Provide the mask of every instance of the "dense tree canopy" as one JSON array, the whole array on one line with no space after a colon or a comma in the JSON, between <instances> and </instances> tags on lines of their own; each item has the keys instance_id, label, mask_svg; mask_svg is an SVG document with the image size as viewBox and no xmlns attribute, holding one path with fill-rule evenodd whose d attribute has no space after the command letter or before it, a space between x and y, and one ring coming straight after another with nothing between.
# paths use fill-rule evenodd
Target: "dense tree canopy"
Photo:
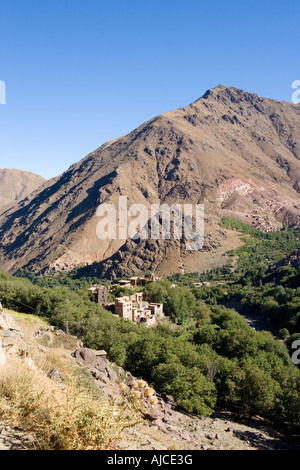
<instances>
[{"instance_id":1,"label":"dense tree canopy","mask_svg":"<svg viewBox=\"0 0 300 470\"><path fill-rule=\"evenodd\" d=\"M248 416L259 415L280 424L288 424L296 429L300 421L300 371L292 362L286 345L281 341L275 340L271 333L254 331L235 310L226 308L218 303L222 297L217 289L215 300L213 288L210 298L195 293L191 287L171 287L171 282L167 280L149 284L145 290L151 301L163 302L170 320L151 328L116 318L93 301L86 288L73 289L59 286L52 288L39 286L26 279L14 277L0 273L0 298L4 306L27 313L35 313L46 318L57 327L64 328L67 321L70 332L80 336L87 347L106 350L110 360L148 381L162 394L171 395L181 407L189 412L206 415L217 409L229 409ZM276 299L285 298L283 290L275 290ZM268 308L270 300L268 297L264 305Z\"/></svg>"}]
</instances>

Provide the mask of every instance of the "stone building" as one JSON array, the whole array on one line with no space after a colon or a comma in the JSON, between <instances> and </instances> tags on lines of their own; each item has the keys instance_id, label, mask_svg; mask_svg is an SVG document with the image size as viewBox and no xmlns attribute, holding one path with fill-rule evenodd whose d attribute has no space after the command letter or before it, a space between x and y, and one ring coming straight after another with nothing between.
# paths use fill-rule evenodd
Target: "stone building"
<instances>
[{"instance_id":1,"label":"stone building","mask_svg":"<svg viewBox=\"0 0 300 470\"><path fill-rule=\"evenodd\" d=\"M154 325L158 319L164 317L163 310L163 304L150 303L143 301L143 293L139 292L134 294L130 296L126 296L115 299L115 315L117 315L121 318L127 319L135 323L141 323L146 324L146 326Z\"/></svg>"},{"instance_id":2,"label":"stone building","mask_svg":"<svg viewBox=\"0 0 300 470\"><path fill-rule=\"evenodd\" d=\"M163 304L155 303L149 303L148 306L152 314L155 315L156 318L162 318L164 316L163 309Z\"/></svg>"},{"instance_id":3,"label":"stone building","mask_svg":"<svg viewBox=\"0 0 300 470\"><path fill-rule=\"evenodd\" d=\"M114 291L118 286L130 288L142 287L146 285L146 284L150 282L154 282L163 279L160 277L156 276L153 272L149 271L148 270L145 276L133 276L128 279L122 279L117 282L117 284L112 284L110 287L110 292L114 292Z\"/></svg>"},{"instance_id":4,"label":"stone building","mask_svg":"<svg viewBox=\"0 0 300 470\"><path fill-rule=\"evenodd\" d=\"M104 307L108 305L108 297L107 290L106 286L102 285L99 286L97 285L90 287L89 291L91 291L95 298L96 302L100 305L104 306Z\"/></svg>"},{"instance_id":5,"label":"stone building","mask_svg":"<svg viewBox=\"0 0 300 470\"><path fill-rule=\"evenodd\" d=\"M133 321L133 317L132 313L133 307L133 303L129 296L123 296L125 297L116 298L115 301L115 314L122 318L128 319L132 321Z\"/></svg>"}]
</instances>

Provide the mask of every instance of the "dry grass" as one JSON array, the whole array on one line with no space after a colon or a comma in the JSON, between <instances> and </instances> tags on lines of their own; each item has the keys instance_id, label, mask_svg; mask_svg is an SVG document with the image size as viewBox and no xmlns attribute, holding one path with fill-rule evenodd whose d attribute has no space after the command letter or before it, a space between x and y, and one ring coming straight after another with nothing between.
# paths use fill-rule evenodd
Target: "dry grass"
<instances>
[{"instance_id":1,"label":"dry grass","mask_svg":"<svg viewBox=\"0 0 300 470\"><path fill-rule=\"evenodd\" d=\"M0 415L2 420L10 421L11 425L18 426L35 435L33 447L37 450L60 450L87 449L100 450L112 448L124 428L136 423L134 415L125 413L124 408L84 389L79 389L70 376L63 387L49 379L46 374L39 370L31 371L26 368L24 361L16 357L9 365L0 369Z\"/></svg>"},{"instance_id":2,"label":"dry grass","mask_svg":"<svg viewBox=\"0 0 300 470\"><path fill-rule=\"evenodd\" d=\"M46 333L40 338L35 336L34 332L48 324L38 317L6 310L6 312L12 314L22 328L28 349L29 357L35 366L34 371L27 367L26 358L22 358L16 355L10 356L8 362L4 366L0 366L0 421L9 423L11 427L16 426L28 432L34 438L32 447L37 450L71 450L75 449L86 450L91 449L96 450L113 449L123 429L136 424L141 419L137 403L128 401L126 407L121 400L117 401L110 400L102 394L88 370L71 359L69 347L75 347L77 341L72 337L66 335L58 338L49 332L49 342ZM48 377L48 373L54 368L59 371L63 379L63 383L57 383Z\"/></svg>"},{"instance_id":3,"label":"dry grass","mask_svg":"<svg viewBox=\"0 0 300 470\"><path fill-rule=\"evenodd\" d=\"M48 321L42 317L32 314L17 312L17 311L6 308L4 310L5 312L10 314L14 317L17 322L21 321L23 325L26 324L35 325L39 327L48 325Z\"/></svg>"},{"instance_id":4,"label":"dry grass","mask_svg":"<svg viewBox=\"0 0 300 470\"><path fill-rule=\"evenodd\" d=\"M99 389L86 369L71 360L70 355L65 349L56 343L51 347L40 347L40 340L36 339L28 343L29 349L29 355L37 369L29 370L24 359L17 356L10 357L8 363L0 368L0 420L9 422L11 426L18 426L34 435L34 449L60 450L87 449L99 450L113 448L117 439L124 428L137 423L136 409L126 409L120 404L108 400L102 396ZM17 316L14 312L10 312L22 325L22 330L28 338L32 339L34 330L43 325L39 319L25 317L25 323L22 314ZM55 368L60 372L63 378L63 383L59 384L48 378L48 372Z\"/></svg>"}]
</instances>

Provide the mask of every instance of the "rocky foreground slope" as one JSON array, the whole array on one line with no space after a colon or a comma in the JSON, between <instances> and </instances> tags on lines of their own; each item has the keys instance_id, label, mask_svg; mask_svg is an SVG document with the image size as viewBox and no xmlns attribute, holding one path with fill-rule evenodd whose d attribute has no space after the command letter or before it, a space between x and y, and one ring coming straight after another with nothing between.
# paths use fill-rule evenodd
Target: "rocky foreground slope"
<instances>
[{"instance_id":1,"label":"rocky foreground slope","mask_svg":"<svg viewBox=\"0 0 300 470\"><path fill-rule=\"evenodd\" d=\"M295 448L294 444L283 434L271 428L259 418L255 420L243 420L230 413L217 413L207 419L189 415L178 410L170 397L162 397L140 377L134 377L128 372L107 360L103 352L96 352L86 348L78 339L28 316L19 316L17 322L13 314L0 310L0 390L4 390L3 384L9 375L13 363L13 375L20 369L26 375L39 384L39 394L43 396L45 387L50 390L52 402L51 407L56 408L55 400L62 400L63 394L67 396L69 385L65 372L71 365L76 366L77 375L81 381L89 381L89 388L96 387L107 402L118 402L124 413L131 409L131 425L124 428L116 429L117 438L109 441L106 448L128 450L241 450L256 449L271 450ZM0 393L0 450L16 450L32 448L39 449L41 444L33 428L25 426L26 420L19 423L14 422L15 410L10 420ZM65 402L71 407L70 395ZM35 428L39 429L42 423L35 423ZM22 395L19 400L25 400ZM135 405L132 409L132 399Z\"/></svg>"},{"instance_id":2,"label":"rocky foreground slope","mask_svg":"<svg viewBox=\"0 0 300 470\"><path fill-rule=\"evenodd\" d=\"M168 274L182 270L195 271L212 268L226 263L226 251L239 245L239 237L217 225L223 215L233 216L262 230L274 230L284 225L299 225L300 207L300 105L260 97L252 93L219 85L190 105L155 117L125 136L105 144L71 167L60 176L50 181L0 217L0 268L15 274L22 267L38 272L67 269L77 266L91 265L90 273L111 278L151 269L160 274ZM96 228L100 219L96 214L99 204L110 203L118 210L119 196L126 196L129 208L133 203L144 204L149 212L151 204L205 204L205 243L202 250L192 252L187 250L183 240L133 240L129 237L101 240L96 236Z\"/></svg>"}]
</instances>

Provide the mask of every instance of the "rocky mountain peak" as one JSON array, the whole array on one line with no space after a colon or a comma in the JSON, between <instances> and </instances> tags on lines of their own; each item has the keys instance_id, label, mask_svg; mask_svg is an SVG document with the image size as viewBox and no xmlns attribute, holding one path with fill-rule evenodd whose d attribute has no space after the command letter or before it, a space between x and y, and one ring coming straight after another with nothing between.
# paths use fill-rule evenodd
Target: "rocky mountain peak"
<instances>
[{"instance_id":1,"label":"rocky mountain peak","mask_svg":"<svg viewBox=\"0 0 300 470\"><path fill-rule=\"evenodd\" d=\"M300 208L300 107L291 103L269 99L235 88L220 85L207 91L200 99L185 107L156 116L127 135L106 143L69 168L65 173L46 183L23 201L0 216L0 257L2 268L13 273L24 267L39 272L72 268L79 265L91 265L91 271L100 276L113 277L150 269L160 275L178 272L180 265L187 271L201 271L227 263L226 252L240 244L239 238L218 226L222 216L228 215L263 230L276 230L284 224L299 225ZM184 250L184 244L174 240L142 241L131 243L130 239L99 240L96 235L97 218L96 213L97 207L104 202L116 205L120 196L128 196L128 204L139 203L149 208L151 204L163 203L170 204L205 204L205 244L202 251L190 253Z\"/></svg>"}]
</instances>

